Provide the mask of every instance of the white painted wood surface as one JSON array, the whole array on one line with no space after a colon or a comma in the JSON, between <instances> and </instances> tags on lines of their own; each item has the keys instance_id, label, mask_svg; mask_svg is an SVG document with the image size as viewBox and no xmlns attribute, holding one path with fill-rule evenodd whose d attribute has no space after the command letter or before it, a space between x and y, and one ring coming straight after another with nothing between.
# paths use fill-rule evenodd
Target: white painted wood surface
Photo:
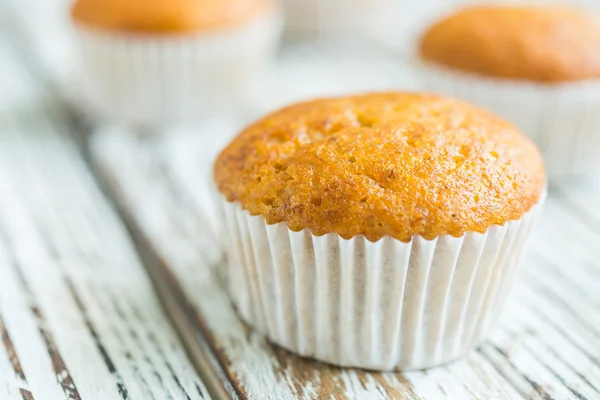
<instances>
[{"instance_id":1,"label":"white painted wood surface","mask_svg":"<svg viewBox=\"0 0 600 400\"><path fill-rule=\"evenodd\" d=\"M67 116L41 84L30 74L12 47L0 36L0 399L99 399L171 399L175 400L208 399L209 394L186 355L180 341L164 314L124 227L116 212L100 190L78 149L68 134L71 129Z\"/></svg>"},{"instance_id":2,"label":"white painted wood surface","mask_svg":"<svg viewBox=\"0 0 600 400\"><path fill-rule=\"evenodd\" d=\"M567 187L553 188L547 209L533 242L522 277L513 292L499 327L486 345L461 362L428 371L404 374L380 374L336 369L295 357L271 346L240 323L223 288L219 271L222 267L215 228L220 223L211 209L208 171L212 157L225 138L235 132L240 122L216 123L194 132L172 132L166 137L136 139L127 132L99 131L91 148L103 179L129 221L164 303L204 377L234 398L265 399L345 399L600 399L600 295L597 288L600 277L600 194L592 192L578 193ZM118 218L98 190L73 144L61 132L68 125L61 112L44 101L44 94L15 63L8 63L0 73L0 290L0 398L57 398L110 399L114 398L195 399L207 395L161 311ZM315 64L298 62L308 54L301 54L285 59L243 120L288 101L319 94L415 85L400 65L370 61L367 66L359 60L321 60ZM1 45L0 60L14 59L14 54ZM368 85L353 77L369 75Z\"/></svg>"},{"instance_id":3,"label":"white painted wood surface","mask_svg":"<svg viewBox=\"0 0 600 400\"><path fill-rule=\"evenodd\" d=\"M232 397L255 399L343 399L600 399L600 293L597 288L600 277L600 213L597 206L600 194L592 190L581 192L569 187L553 187L546 211L534 238L522 275L513 292L501 322L488 342L464 360L431 370L397 374L375 374L353 370L341 370L299 358L273 347L240 323L229 301L220 276L223 266L219 258L217 235L208 228L219 224L211 205L210 168L215 152L239 127L236 122L227 121L190 131L173 131L157 137L137 139L128 132L112 129L99 130L93 140L92 153L101 173L135 233L158 262L151 267L153 277L162 281L162 295L171 305L171 313L183 307L188 321L174 320L180 330L191 332L185 342L215 369L222 385L229 387ZM349 70L343 68L338 80L329 68L340 68L332 63L291 57L280 64L286 65L265 89L270 105L311 95L308 87L297 88L297 82L318 82L319 90L344 91L342 80L348 78ZM373 70L354 71L353 90L365 82L357 77L374 75ZM410 76L404 76L404 85L410 85Z\"/></svg>"}]
</instances>

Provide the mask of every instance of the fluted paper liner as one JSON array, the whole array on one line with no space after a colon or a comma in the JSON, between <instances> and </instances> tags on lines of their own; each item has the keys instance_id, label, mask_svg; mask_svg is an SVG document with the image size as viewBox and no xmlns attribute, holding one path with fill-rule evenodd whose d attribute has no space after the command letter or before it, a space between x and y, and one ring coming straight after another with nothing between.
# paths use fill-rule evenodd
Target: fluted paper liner
<instances>
[{"instance_id":1,"label":"fluted paper liner","mask_svg":"<svg viewBox=\"0 0 600 400\"><path fill-rule=\"evenodd\" d=\"M421 62L419 66L423 90L450 95L487 109L517 126L521 131L536 141L545 159L550 178L555 179L563 178L573 175L584 175L600 172L600 81L563 84L539 84L528 82L479 76L452 70L427 63Z\"/></svg>"},{"instance_id":2,"label":"fluted paper liner","mask_svg":"<svg viewBox=\"0 0 600 400\"><path fill-rule=\"evenodd\" d=\"M244 320L275 343L297 354L337 365L379 370L426 368L459 358L480 342L499 312L520 260L525 242L541 205L537 205L519 220L511 221L502 226L493 226L485 233L468 233L459 238L443 235L430 241L416 235L408 244L387 236L373 243L361 235L346 241L335 233L317 237L308 230L293 232L283 223L268 225L262 216L252 216L237 203L224 202L229 263L228 272L230 291L235 306Z\"/></svg>"},{"instance_id":3,"label":"fluted paper liner","mask_svg":"<svg viewBox=\"0 0 600 400\"><path fill-rule=\"evenodd\" d=\"M80 25L74 26L78 39L78 76L81 99L92 114L100 117L141 127L160 127L177 123L198 122L224 110L230 110L239 105L249 88L267 67L277 47L282 25L281 14L277 11L271 11L240 27L212 32L202 32L195 34L161 35L109 32L88 28Z\"/></svg>"}]
</instances>

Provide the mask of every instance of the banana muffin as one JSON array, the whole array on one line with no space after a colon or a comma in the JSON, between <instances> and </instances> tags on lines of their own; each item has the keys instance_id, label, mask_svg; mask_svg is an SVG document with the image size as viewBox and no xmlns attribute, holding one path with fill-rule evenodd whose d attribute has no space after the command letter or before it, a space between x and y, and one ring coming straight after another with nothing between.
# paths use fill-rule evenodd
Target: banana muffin
<instances>
[{"instance_id":1,"label":"banana muffin","mask_svg":"<svg viewBox=\"0 0 600 400\"><path fill-rule=\"evenodd\" d=\"M500 78L552 83L579 81L600 78L600 55L597 50L600 46L600 25L594 16L579 10L561 7L507 6L479 6L462 10L435 24L423 35L420 46L420 54L424 60L461 71Z\"/></svg>"},{"instance_id":2,"label":"banana muffin","mask_svg":"<svg viewBox=\"0 0 600 400\"><path fill-rule=\"evenodd\" d=\"M231 111L239 105L266 68L277 47L282 23L280 12L273 0L151 0L79 0L74 3L71 14L79 41L78 81L83 102L92 112L100 117L145 128L155 128L173 124L202 122L215 114Z\"/></svg>"},{"instance_id":3,"label":"banana muffin","mask_svg":"<svg viewBox=\"0 0 600 400\"><path fill-rule=\"evenodd\" d=\"M339 365L388 370L428 367L457 358L479 342L505 296L534 218L544 197L545 168L536 146L507 123L483 111L456 100L431 95L404 93L382 93L311 101L284 108L251 125L232 141L215 160L214 179L222 196L228 236L229 282L233 302L244 320L278 344L298 354Z\"/></svg>"},{"instance_id":4,"label":"banana muffin","mask_svg":"<svg viewBox=\"0 0 600 400\"><path fill-rule=\"evenodd\" d=\"M600 162L596 155L600 149L600 135L595 134L600 130L600 93L598 81L600 77L600 22L595 14L574 8L551 6L514 5L510 6L491 5L465 8L442 19L426 30L421 39L418 51L422 69L424 89L452 95L487 108L517 125L522 131L537 141L547 161L550 176L555 178L592 172L600 167Z\"/></svg>"}]
</instances>

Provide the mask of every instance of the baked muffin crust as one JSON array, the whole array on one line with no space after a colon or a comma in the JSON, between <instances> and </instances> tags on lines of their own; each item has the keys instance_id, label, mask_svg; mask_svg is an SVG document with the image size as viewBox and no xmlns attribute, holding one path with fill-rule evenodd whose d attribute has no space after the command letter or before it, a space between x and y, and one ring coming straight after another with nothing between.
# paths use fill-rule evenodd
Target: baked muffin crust
<instances>
[{"instance_id":1,"label":"baked muffin crust","mask_svg":"<svg viewBox=\"0 0 600 400\"><path fill-rule=\"evenodd\" d=\"M415 234L430 240L444 233L459 237L469 231L485 232L492 224L502 225L509 220L518 219L538 202L545 184L545 172L541 155L532 142L507 123L483 111L457 100L430 95L405 93L380 93L341 98L315 100L287 107L256 122L241 133L222 151L215 163L214 178L220 192L231 202L238 202L253 215L263 215L269 224L284 222L295 232L309 227L316 236L334 232L347 239L363 233L371 242L388 235L406 242Z\"/></svg>"},{"instance_id":2,"label":"baked muffin crust","mask_svg":"<svg viewBox=\"0 0 600 400\"><path fill-rule=\"evenodd\" d=\"M72 9L72 16L74 20L84 25L107 30L152 33L187 33L232 27L245 22L271 6L270 0L77 0Z\"/></svg>"},{"instance_id":3,"label":"baked muffin crust","mask_svg":"<svg viewBox=\"0 0 600 400\"><path fill-rule=\"evenodd\" d=\"M551 6L475 6L464 9L441 20L428 29L421 39L420 48L420 58L430 62L462 71L493 77L554 83L596 79L600 77L600 24L597 18L590 13L571 8Z\"/></svg>"}]
</instances>

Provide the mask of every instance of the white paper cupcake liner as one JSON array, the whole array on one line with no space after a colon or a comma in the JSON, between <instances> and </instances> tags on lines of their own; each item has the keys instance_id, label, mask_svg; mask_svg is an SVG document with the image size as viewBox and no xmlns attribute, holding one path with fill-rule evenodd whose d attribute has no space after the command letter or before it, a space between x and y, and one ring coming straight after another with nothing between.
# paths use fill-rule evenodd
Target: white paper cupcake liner
<instances>
[{"instance_id":1,"label":"white paper cupcake liner","mask_svg":"<svg viewBox=\"0 0 600 400\"><path fill-rule=\"evenodd\" d=\"M458 239L446 234L430 241L416 235L408 244L389 237L371 243L361 235L348 241L333 233L318 237L307 230L293 232L283 223L268 225L262 216L252 216L238 204L223 201L228 239L229 287L234 304L244 320L275 343L297 354L342 366L381 370L426 368L459 358L480 343L490 325L495 321L511 284L530 230L541 208L539 203L519 220L511 221L502 226L493 226L485 233L468 233Z\"/></svg>"},{"instance_id":2,"label":"white paper cupcake liner","mask_svg":"<svg viewBox=\"0 0 600 400\"><path fill-rule=\"evenodd\" d=\"M227 30L186 35L158 35L109 32L76 26L79 50L78 79L83 103L97 116L114 121L142 127L151 127L201 121L217 113L235 108L266 68L277 47L282 27L282 19L279 11L270 11L241 27Z\"/></svg>"},{"instance_id":3,"label":"white paper cupcake liner","mask_svg":"<svg viewBox=\"0 0 600 400\"><path fill-rule=\"evenodd\" d=\"M453 96L487 109L512 123L537 142L546 162L548 173L551 179L558 179L576 175L586 175L600 172L600 81L554 85L547 85L482 77L471 74L458 72L422 62L419 66L423 89Z\"/></svg>"}]
</instances>

